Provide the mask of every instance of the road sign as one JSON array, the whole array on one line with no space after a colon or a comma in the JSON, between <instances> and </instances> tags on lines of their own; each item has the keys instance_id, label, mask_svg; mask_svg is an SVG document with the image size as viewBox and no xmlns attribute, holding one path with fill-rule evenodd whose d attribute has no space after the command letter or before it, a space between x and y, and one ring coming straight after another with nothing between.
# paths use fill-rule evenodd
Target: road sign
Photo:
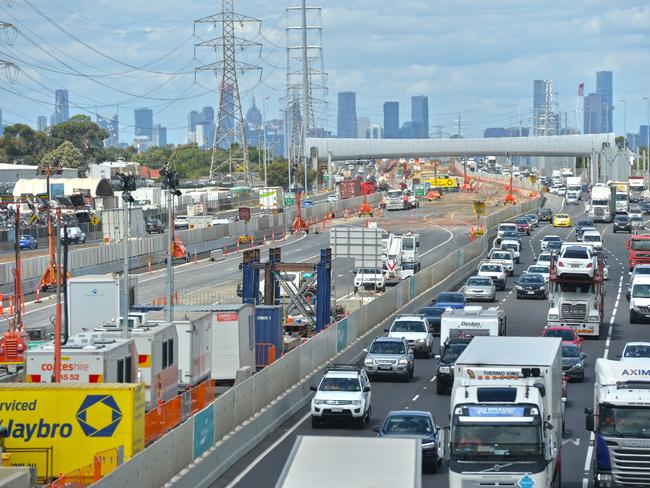
<instances>
[{"instance_id":1,"label":"road sign","mask_svg":"<svg viewBox=\"0 0 650 488\"><path fill-rule=\"evenodd\" d=\"M99 225L101 221L97 215L93 215L91 218L91 224L95 226Z\"/></svg>"},{"instance_id":2,"label":"road sign","mask_svg":"<svg viewBox=\"0 0 650 488\"><path fill-rule=\"evenodd\" d=\"M239 208L239 219L243 221L249 221L251 217L251 215L250 208L246 207L241 207L243 208Z\"/></svg>"},{"instance_id":3,"label":"road sign","mask_svg":"<svg viewBox=\"0 0 650 488\"><path fill-rule=\"evenodd\" d=\"M348 258L354 258L355 262L355 268L381 268L382 264L382 230L375 228L345 227L336 227L330 230L330 245L333 257Z\"/></svg>"},{"instance_id":4,"label":"road sign","mask_svg":"<svg viewBox=\"0 0 650 488\"><path fill-rule=\"evenodd\" d=\"M296 204L295 199L295 194L293 193L286 193L284 196L284 205L287 206L293 206Z\"/></svg>"},{"instance_id":5,"label":"road sign","mask_svg":"<svg viewBox=\"0 0 650 488\"><path fill-rule=\"evenodd\" d=\"M485 202L483 201L478 201L478 200L472 202L473 209L474 213L477 217L484 214L485 212Z\"/></svg>"},{"instance_id":6,"label":"road sign","mask_svg":"<svg viewBox=\"0 0 650 488\"><path fill-rule=\"evenodd\" d=\"M415 186L415 196L425 196L425 187L422 185L419 185Z\"/></svg>"}]
</instances>

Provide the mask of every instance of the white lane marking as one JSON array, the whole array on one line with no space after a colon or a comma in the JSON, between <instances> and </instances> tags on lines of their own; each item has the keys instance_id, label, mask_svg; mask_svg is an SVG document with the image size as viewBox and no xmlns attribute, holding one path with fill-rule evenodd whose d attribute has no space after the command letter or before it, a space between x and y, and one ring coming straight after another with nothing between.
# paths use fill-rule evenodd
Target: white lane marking
<instances>
[{"instance_id":1,"label":"white lane marking","mask_svg":"<svg viewBox=\"0 0 650 488\"><path fill-rule=\"evenodd\" d=\"M437 377L435 376L431 378L430 382L432 383L436 381Z\"/></svg>"},{"instance_id":2,"label":"white lane marking","mask_svg":"<svg viewBox=\"0 0 650 488\"><path fill-rule=\"evenodd\" d=\"M344 274L338 274L337 277L339 277L339 278L344 276Z\"/></svg>"},{"instance_id":3,"label":"white lane marking","mask_svg":"<svg viewBox=\"0 0 650 488\"><path fill-rule=\"evenodd\" d=\"M304 422L311 416L311 412L308 412L279 438L256 458L250 462L250 464L231 481L225 488L232 488L238 484L249 472L271 452L288 437Z\"/></svg>"},{"instance_id":4,"label":"white lane marking","mask_svg":"<svg viewBox=\"0 0 650 488\"><path fill-rule=\"evenodd\" d=\"M418 394L416 394L412 399L413 403L414 402L418 399L420 395Z\"/></svg>"},{"instance_id":5,"label":"white lane marking","mask_svg":"<svg viewBox=\"0 0 650 488\"><path fill-rule=\"evenodd\" d=\"M436 224L435 226L442 230L443 230L449 234L450 236L447 240L440 244L425 252L420 254L420 258L421 258L431 252L443 246L453 239L455 237L454 236L453 232L452 232L447 229Z\"/></svg>"},{"instance_id":6,"label":"white lane marking","mask_svg":"<svg viewBox=\"0 0 650 488\"><path fill-rule=\"evenodd\" d=\"M588 447L586 460L584 466L584 471L589 473L590 469L593 451L593 445L591 445Z\"/></svg>"}]
</instances>

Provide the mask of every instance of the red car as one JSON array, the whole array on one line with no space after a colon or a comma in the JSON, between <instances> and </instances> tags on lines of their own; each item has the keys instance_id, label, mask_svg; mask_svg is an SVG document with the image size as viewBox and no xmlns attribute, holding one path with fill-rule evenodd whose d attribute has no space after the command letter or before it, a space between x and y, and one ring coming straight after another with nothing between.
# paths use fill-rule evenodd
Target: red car
<instances>
[{"instance_id":1,"label":"red car","mask_svg":"<svg viewBox=\"0 0 650 488\"><path fill-rule=\"evenodd\" d=\"M578 335L576 331L570 327L562 326L549 326L544 329L542 336L547 337L556 337L561 338L563 343L568 343L575 344L581 350L584 339Z\"/></svg>"},{"instance_id":2,"label":"red car","mask_svg":"<svg viewBox=\"0 0 650 488\"><path fill-rule=\"evenodd\" d=\"M514 221L517 227L517 232L521 234L530 235L531 232L531 228L530 223L527 219L519 218Z\"/></svg>"}]
</instances>

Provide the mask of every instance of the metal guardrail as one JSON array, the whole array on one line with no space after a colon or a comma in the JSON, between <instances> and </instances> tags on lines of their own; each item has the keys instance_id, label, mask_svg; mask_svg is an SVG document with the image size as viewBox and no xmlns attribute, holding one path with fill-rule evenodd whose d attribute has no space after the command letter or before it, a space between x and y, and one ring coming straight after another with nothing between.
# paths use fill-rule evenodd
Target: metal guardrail
<instances>
[{"instance_id":1,"label":"metal guardrail","mask_svg":"<svg viewBox=\"0 0 650 488\"><path fill-rule=\"evenodd\" d=\"M98 487L140 486L144 487L173 486L207 486L309 400L310 395L307 380L330 361L351 358L361 349L360 339L370 337L372 331L416 297L458 272L467 271L487 249L489 240L487 235L457 250L438 262L422 270L411 278L400 283L372 302L372 307L365 306L303 343L251 377L227 391L206 408L206 415L212 416L209 422L203 420L198 426L194 416L97 483ZM498 223L537 207L541 200L535 199L502 209L486 218L488 229L494 229ZM212 445L196 450L196 439L213 438ZM158 459L166 459L167 463L159 464Z\"/></svg>"}]
</instances>

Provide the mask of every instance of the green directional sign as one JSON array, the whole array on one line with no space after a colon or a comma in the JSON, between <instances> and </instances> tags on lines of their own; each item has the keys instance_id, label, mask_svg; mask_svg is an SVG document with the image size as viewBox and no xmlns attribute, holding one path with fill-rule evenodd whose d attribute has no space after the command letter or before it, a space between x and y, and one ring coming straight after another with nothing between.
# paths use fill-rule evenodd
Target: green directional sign
<instances>
[{"instance_id":1,"label":"green directional sign","mask_svg":"<svg viewBox=\"0 0 650 488\"><path fill-rule=\"evenodd\" d=\"M415 196L425 196L425 189L424 185L416 185L414 189Z\"/></svg>"},{"instance_id":2,"label":"green directional sign","mask_svg":"<svg viewBox=\"0 0 650 488\"><path fill-rule=\"evenodd\" d=\"M295 194L293 193L286 193L284 196L284 205L287 206L293 206L296 204L295 201Z\"/></svg>"}]
</instances>

